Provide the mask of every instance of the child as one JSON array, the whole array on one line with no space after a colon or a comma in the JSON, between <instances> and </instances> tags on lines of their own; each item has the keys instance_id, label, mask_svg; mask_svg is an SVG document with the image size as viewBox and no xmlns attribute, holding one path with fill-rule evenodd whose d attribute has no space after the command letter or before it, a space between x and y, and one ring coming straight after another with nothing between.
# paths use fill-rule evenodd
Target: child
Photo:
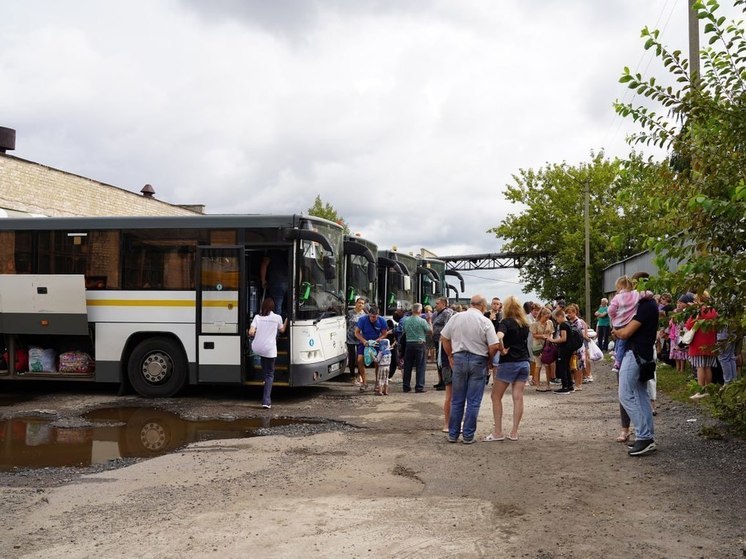
<instances>
[{"instance_id":1,"label":"child","mask_svg":"<svg viewBox=\"0 0 746 559\"><path fill-rule=\"evenodd\" d=\"M640 298L653 298L652 292L648 291L641 293L635 290L635 285L632 279L625 275L617 279L615 286L617 292L608 307L608 313L611 320L612 328L618 329L627 325L635 315ZM612 369L613 372L618 372L622 360L627 349L627 340L617 339L614 346L614 365ZM643 274L637 274L642 278Z\"/></svg>"},{"instance_id":2,"label":"child","mask_svg":"<svg viewBox=\"0 0 746 559\"><path fill-rule=\"evenodd\" d=\"M558 345L558 355L556 363L556 373L562 383L562 388L553 391L558 394L569 394L575 392L569 368L569 362L573 352L566 349L570 334L570 326L566 321L565 312L559 307L553 312L552 316L557 324L557 329L554 335L548 341Z\"/></svg>"}]
</instances>

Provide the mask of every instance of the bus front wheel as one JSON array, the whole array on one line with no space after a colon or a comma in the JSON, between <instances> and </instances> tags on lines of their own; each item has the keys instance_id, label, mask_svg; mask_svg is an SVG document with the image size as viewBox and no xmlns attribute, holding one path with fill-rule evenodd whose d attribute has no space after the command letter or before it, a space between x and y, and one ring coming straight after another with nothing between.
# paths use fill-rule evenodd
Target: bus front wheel
<instances>
[{"instance_id":1,"label":"bus front wheel","mask_svg":"<svg viewBox=\"0 0 746 559\"><path fill-rule=\"evenodd\" d=\"M178 393L183 386L187 377L187 363L183 350L177 342L167 338L151 338L138 343L130 355L128 362L128 378L135 391L145 397L170 397Z\"/></svg>"}]
</instances>

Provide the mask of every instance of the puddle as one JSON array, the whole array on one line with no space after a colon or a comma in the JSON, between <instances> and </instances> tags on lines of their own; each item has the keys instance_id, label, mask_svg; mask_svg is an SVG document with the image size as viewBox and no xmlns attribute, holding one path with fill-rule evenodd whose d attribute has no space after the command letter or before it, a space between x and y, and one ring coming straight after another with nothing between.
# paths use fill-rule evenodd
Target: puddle
<instances>
[{"instance_id":1,"label":"puddle","mask_svg":"<svg viewBox=\"0 0 746 559\"><path fill-rule=\"evenodd\" d=\"M293 425L306 425L319 423L308 419L275 418L186 420L171 412L153 408L120 408L97 409L86 414L81 418L53 420L48 417L24 417L0 421L0 471L8 471L17 468L84 467L124 458L156 456L172 452L192 442L258 436L263 429Z\"/></svg>"}]
</instances>

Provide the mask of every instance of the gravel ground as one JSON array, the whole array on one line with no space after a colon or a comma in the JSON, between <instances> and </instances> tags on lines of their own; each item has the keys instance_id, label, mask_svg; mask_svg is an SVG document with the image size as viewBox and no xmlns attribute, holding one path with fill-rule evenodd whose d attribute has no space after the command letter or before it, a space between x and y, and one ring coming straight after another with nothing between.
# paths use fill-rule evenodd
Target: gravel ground
<instances>
[{"instance_id":1,"label":"gravel ground","mask_svg":"<svg viewBox=\"0 0 746 559\"><path fill-rule=\"evenodd\" d=\"M401 394L401 384L393 384L388 398L358 392L348 384L336 382L296 391L277 391L271 411L260 410L257 391L200 390L176 399L147 401L131 396L117 397L103 389L72 387L59 392L44 386L25 386L23 400L6 391L0 406L0 419L45 412L61 427L85 426L84 413L100 407L153 405L189 418L289 417L319 421L262 428L251 438L196 442L163 457L121 459L86 468L51 468L0 473L2 527L0 557L303 557L409 557L670 558L722 558L746 556L746 524L744 520L746 451L742 439L701 437L702 426L718 427L698 413L696 405L672 403L661 394L656 425L657 453L639 458L627 457L624 446L614 441L619 424L614 378L606 364L598 364L594 373L597 380L577 393L564 397L527 389L519 441L449 445L440 430L443 392ZM492 414L488 388L483 401L478 432L480 438L491 431ZM504 400L506 415L512 412L509 393ZM428 370L430 385L436 372Z\"/></svg>"}]
</instances>

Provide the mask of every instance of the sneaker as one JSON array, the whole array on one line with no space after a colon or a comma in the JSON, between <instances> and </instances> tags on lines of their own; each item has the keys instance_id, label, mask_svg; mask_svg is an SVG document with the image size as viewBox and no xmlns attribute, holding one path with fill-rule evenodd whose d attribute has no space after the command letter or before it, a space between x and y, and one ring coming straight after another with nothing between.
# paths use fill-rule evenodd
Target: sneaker
<instances>
[{"instance_id":1,"label":"sneaker","mask_svg":"<svg viewBox=\"0 0 746 559\"><path fill-rule=\"evenodd\" d=\"M464 439L462 440L463 444L472 444L476 442L476 437L474 437L470 439Z\"/></svg>"},{"instance_id":2,"label":"sneaker","mask_svg":"<svg viewBox=\"0 0 746 559\"><path fill-rule=\"evenodd\" d=\"M690 396L690 399L695 400L696 400L709 396L709 393L703 391L701 392L695 393L694 395Z\"/></svg>"},{"instance_id":3,"label":"sneaker","mask_svg":"<svg viewBox=\"0 0 746 559\"><path fill-rule=\"evenodd\" d=\"M434 388L437 390L444 389L445 387L446 386L442 383L436 383L438 384L434 384L433 387Z\"/></svg>"},{"instance_id":4,"label":"sneaker","mask_svg":"<svg viewBox=\"0 0 746 559\"><path fill-rule=\"evenodd\" d=\"M458 439L457 438L453 438L449 436L448 435L447 439L449 443L457 443L458 441Z\"/></svg>"},{"instance_id":5,"label":"sneaker","mask_svg":"<svg viewBox=\"0 0 746 559\"><path fill-rule=\"evenodd\" d=\"M610 370L614 373L618 373L619 371L619 369L615 367L614 367Z\"/></svg>"},{"instance_id":6,"label":"sneaker","mask_svg":"<svg viewBox=\"0 0 746 559\"><path fill-rule=\"evenodd\" d=\"M636 441L634 445L627 451L630 456L639 456L656 450L656 446L654 440L650 439L642 439Z\"/></svg>"},{"instance_id":7,"label":"sneaker","mask_svg":"<svg viewBox=\"0 0 746 559\"><path fill-rule=\"evenodd\" d=\"M271 409L271 405L269 404L262 404L262 408L267 409Z\"/></svg>"},{"instance_id":8,"label":"sneaker","mask_svg":"<svg viewBox=\"0 0 746 559\"><path fill-rule=\"evenodd\" d=\"M426 393L426 390L424 389L417 389L416 388L415 393Z\"/></svg>"},{"instance_id":9,"label":"sneaker","mask_svg":"<svg viewBox=\"0 0 746 559\"><path fill-rule=\"evenodd\" d=\"M562 388L552 391L556 394L569 394L573 391L571 389L567 388Z\"/></svg>"},{"instance_id":10,"label":"sneaker","mask_svg":"<svg viewBox=\"0 0 746 559\"><path fill-rule=\"evenodd\" d=\"M594 382L594 378L592 375L586 378L587 382L591 383Z\"/></svg>"},{"instance_id":11,"label":"sneaker","mask_svg":"<svg viewBox=\"0 0 746 559\"><path fill-rule=\"evenodd\" d=\"M553 384L561 384L561 380L560 380L556 378L550 381L552 385Z\"/></svg>"}]
</instances>

